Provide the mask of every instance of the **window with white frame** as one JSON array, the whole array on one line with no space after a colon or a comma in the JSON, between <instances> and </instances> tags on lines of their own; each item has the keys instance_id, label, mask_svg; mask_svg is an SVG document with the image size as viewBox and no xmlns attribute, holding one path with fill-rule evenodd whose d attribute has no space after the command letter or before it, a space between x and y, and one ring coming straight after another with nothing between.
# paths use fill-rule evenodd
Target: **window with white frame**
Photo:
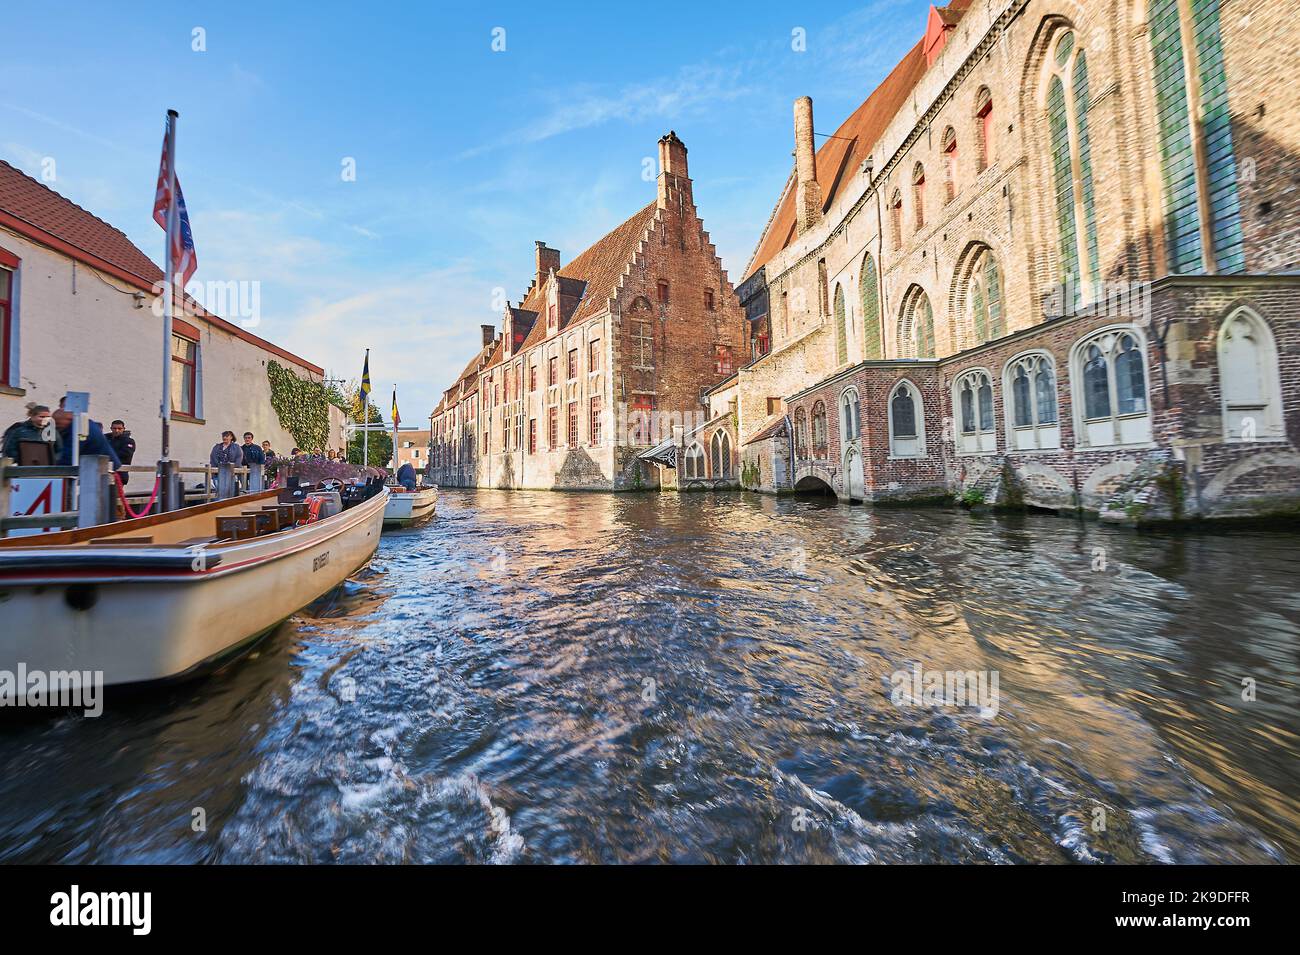
<instances>
[{"instance_id":1,"label":"window with white frame","mask_svg":"<svg viewBox=\"0 0 1300 955\"><path fill-rule=\"evenodd\" d=\"M888 402L888 416L891 456L900 458L921 457L925 455L924 409L920 391L909 381L903 380L895 387Z\"/></svg>"},{"instance_id":2,"label":"window with white frame","mask_svg":"<svg viewBox=\"0 0 1300 955\"><path fill-rule=\"evenodd\" d=\"M13 367L17 363L13 360L14 342L16 286L16 258L11 259L15 264L14 268L7 268L9 255L0 248L0 385L16 387L18 379Z\"/></svg>"},{"instance_id":3,"label":"window with white frame","mask_svg":"<svg viewBox=\"0 0 1300 955\"><path fill-rule=\"evenodd\" d=\"M840 397L840 423L842 439L845 443L858 439L860 435L860 400L858 390L852 387L845 390Z\"/></svg>"},{"instance_id":4,"label":"window with white frame","mask_svg":"<svg viewBox=\"0 0 1300 955\"><path fill-rule=\"evenodd\" d=\"M686 449L683 465L684 478L691 479L705 478L705 456L704 451L700 444L696 442Z\"/></svg>"},{"instance_id":5,"label":"window with white frame","mask_svg":"<svg viewBox=\"0 0 1300 955\"><path fill-rule=\"evenodd\" d=\"M714 478L726 478L731 476L731 448L729 438L725 431L717 431L712 438L712 462Z\"/></svg>"},{"instance_id":6,"label":"window with white frame","mask_svg":"<svg viewBox=\"0 0 1300 955\"><path fill-rule=\"evenodd\" d=\"M954 442L958 453L971 454L984 454L996 452L997 445L992 382L990 374L985 369L974 369L959 376L953 384Z\"/></svg>"},{"instance_id":7,"label":"window with white frame","mask_svg":"<svg viewBox=\"0 0 1300 955\"><path fill-rule=\"evenodd\" d=\"M1227 441L1275 440L1284 436L1280 382L1275 340L1267 324L1252 310L1242 307L1231 313L1221 326L1217 343L1217 353L1223 409L1224 437Z\"/></svg>"},{"instance_id":8,"label":"window with white frame","mask_svg":"<svg viewBox=\"0 0 1300 955\"><path fill-rule=\"evenodd\" d=\"M1009 361L1004 371L1003 392L1006 415L1007 443L1011 450L1056 449L1060 447L1060 433L1055 365L1052 356L1045 352L1034 352L1017 356Z\"/></svg>"},{"instance_id":9,"label":"window with white frame","mask_svg":"<svg viewBox=\"0 0 1300 955\"><path fill-rule=\"evenodd\" d=\"M1097 448L1149 443L1152 433L1146 373L1146 344L1142 334L1134 325L1108 327L1078 342L1073 351L1071 374L1075 397L1074 403L1079 447Z\"/></svg>"}]
</instances>

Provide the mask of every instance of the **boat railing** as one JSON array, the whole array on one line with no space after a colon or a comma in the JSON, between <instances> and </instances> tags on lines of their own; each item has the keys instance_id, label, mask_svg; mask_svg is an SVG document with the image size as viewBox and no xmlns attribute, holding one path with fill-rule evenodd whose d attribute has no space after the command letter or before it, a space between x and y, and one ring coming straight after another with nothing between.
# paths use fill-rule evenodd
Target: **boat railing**
<instances>
[{"instance_id":1,"label":"boat railing","mask_svg":"<svg viewBox=\"0 0 1300 955\"><path fill-rule=\"evenodd\" d=\"M266 489L264 469L259 467L224 465L217 467L205 464L196 466L178 466L174 472L181 476L181 492L186 506L231 498L244 493L255 493ZM141 465L124 465L118 471L130 473L157 474L157 466ZM146 499L150 494L146 488L136 492L126 491L127 500ZM202 475L202 482L197 482L186 475ZM184 486L188 482L196 485L191 487Z\"/></svg>"},{"instance_id":2,"label":"boat railing","mask_svg":"<svg viewBox=\"0 0 1300 955\"><path fill-rule=\"evenodd\" d=\"M116 494L113 475L107 456L83 455L76 466L19 466L12 459L0 458L0 539L20 530L30 531L61 530L107 524L117 519ZM231 498L265 489L263 468L201 465L173 468L181 478L181 507ZM127 504L144 507L139 513L154 513L161 505L153 483L137 488L127 483L121 490ZM157 476L158 467L150 465L122 465L118 473ZM24 494L16 501L17 482L28 481L38 486L35 495ZM185 475L202 475L203 481L196 486L185 488Z\"/></svg>"},{"instance_id":3,"label":"boat railing","mask_svg":"<svg viewBox=\"0 0 1300 955\"><path fill-rule=\"evenodd\" d=\"M11 458L0 458L0 538L16 530L32 530L41 531L52 528L63 529L94 526L112 521L114 513L110 466L107 456L83 455L75 466L19 466ZM39 486L31 502L15 501L15 483L28 480ZM24 513L15 513L14 503L27 508ZM75 508L65 509L67 501L75 501ZM61 482L73 482L68 487Z\"/></svg>"}]
</instances>

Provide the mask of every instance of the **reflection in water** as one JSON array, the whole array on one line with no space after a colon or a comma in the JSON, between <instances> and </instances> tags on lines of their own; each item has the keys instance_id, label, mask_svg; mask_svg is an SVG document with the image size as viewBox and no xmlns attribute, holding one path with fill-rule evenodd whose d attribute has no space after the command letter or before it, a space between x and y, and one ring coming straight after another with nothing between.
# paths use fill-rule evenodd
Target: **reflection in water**
<instances>
[{"instance_id":1,"label":"reflection in water","mask_svg":"<svg viewBox=\"0 0 1300 955\"><path fill-rule=\"evenodd\" d=\"M1298 537L1292 532L1149 536L1047 517L987 518L949 510L879 510L737 496L600 495L451 491L428 526L385 536L372 569L280 630L250 657L210 679L113 706L97 721L68 716L0 724L0 860L101 862L810 861L1300 861ZM901 707L890 701L890 674L917 664L927 671L998 671L998 709ZM1256 700L1242 701L1242 680L1255 680Z\"/></svg>"}]
</instances>

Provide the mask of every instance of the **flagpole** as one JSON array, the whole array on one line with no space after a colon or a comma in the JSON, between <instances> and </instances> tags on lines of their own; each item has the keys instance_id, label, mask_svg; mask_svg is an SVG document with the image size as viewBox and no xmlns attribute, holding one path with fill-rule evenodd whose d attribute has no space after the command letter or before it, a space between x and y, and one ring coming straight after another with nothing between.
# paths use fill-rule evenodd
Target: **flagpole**
<instances>
[{"instance_id":1,"label":"flagpole","mask_svg":"<svg viewBox=\"0 0 1300 955\"><path fill-rule=\"evenodd\" d=\"M363 453L363 467L368 467L368 427L369 423L368 416L368 400L369 390L366 382L363 382L362 395ZM368 377L368 354L369 350L367 347L364 369Z\"/></svg>"},{"instance_id":2,"label":"flagpole","mask_svg":"<svg viewBox=\"0 0 1300 955\"><path fill-rule=\"evenodd\" d=\"M173 323L174 264L172 253L178 207L176 191L175 146L177 111L168 109L165 148L168 182L168 193L171 198L167 212L163 330L163 363L162 398L160 406L161 428L161 461L170 461L171 368L172 363L171 346Z\"/></svg>"},{"instance_id":3,"label":"flagpole","mask_svg":"<svg viewBox=\"0 0 1300 955\"><path fill-rule=\"evenodd\" d=\"M396 401L396 386L394 383L393 394L393 409L394 413L393 422L393 444L392 461L394 476L396 476L398 465L398 445L397 441L398 435L398 418L396 412L397 408Z\"/></svg>"}]
</instances>

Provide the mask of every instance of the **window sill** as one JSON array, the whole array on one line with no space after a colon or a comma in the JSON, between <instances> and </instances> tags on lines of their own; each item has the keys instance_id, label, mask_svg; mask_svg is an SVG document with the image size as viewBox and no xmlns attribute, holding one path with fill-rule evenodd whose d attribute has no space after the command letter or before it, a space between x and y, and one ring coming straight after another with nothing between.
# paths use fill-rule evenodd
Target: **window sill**
<instances>
[{"instance_id":1,"label":"window sill","mask_svg":"<svg viewBox=\"0 0 1300 955\"><path fill-rule=\"evenodd\" d=\"M17 397L21 397L26 395L26 389L0 384L0 394Z\"/></svg>"},{"instance_id":2,"label":"window sill","mask_svg":"<svg viewBox=\"0 0 1300 955\"><path fill-rule=\"evenodd\" d=\"M1159 446L1153 441L1122 444L1115 444L1092 446L1076 445L1073 450L1078 453L1143 450L1155 449Z\"/></svg>"},{"instance_id":3,"label":"window sill","mask_svg":"<svg viewBox=\"0 0 1300 955\"><path fill-rule=\"evenodd\" d=\"M202 425L206 425L206 420L182 413L178 412L171 412L171 420L179 422L197 424Z\"/></svg>"},{"instance_id":4,"label":"window sill","mask_svg":"<svg viewBox=\"0 0 1300 955\"><path fill-rule=\"evenodd\" d=\"M986 457L999 455L1001 452L995 448L991 450L959 450L955 451L956 457Z\"/></svg>"},{"instance_id":5,"label":"window sill","mask_svg":"<svg viewBox=\"0 0 1300 955\"><path fill-rule=\"evenodd\" d=\"M1030 455L1040 453L1053 453L1062 451L1061 446L1058 444L1053 446L1047 446L1032 448L1018 448L1008 449L1005 454L1018 456L1025 455Z\"/></svg>"}]
</instances>

